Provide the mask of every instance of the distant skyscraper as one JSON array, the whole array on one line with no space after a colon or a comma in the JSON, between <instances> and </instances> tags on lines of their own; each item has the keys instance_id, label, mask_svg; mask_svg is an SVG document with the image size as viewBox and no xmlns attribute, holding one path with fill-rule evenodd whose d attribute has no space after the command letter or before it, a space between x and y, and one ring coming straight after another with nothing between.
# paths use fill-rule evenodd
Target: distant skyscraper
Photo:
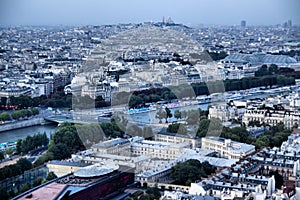
<instances>
[{"instance_id":1,"label":"distant skyscraper","mask_svg":"<svg viewBox=\"0 0 300 200\"><path fill-rule=\"evenodd\" d=\"M246 26L246 22L247 21L243 20L241 22L241 27L245 28Z\"/></svg>"},{"instance_id":2,"label":"distant skyscraper","mask_svg":"<svg viewBox=\"0 0 300 200\"><path fill-rule=\"evenodd\" d=\"M292 27L292 20L288 20L287 25L288 27Z\"/></svg>"}]
</instances>

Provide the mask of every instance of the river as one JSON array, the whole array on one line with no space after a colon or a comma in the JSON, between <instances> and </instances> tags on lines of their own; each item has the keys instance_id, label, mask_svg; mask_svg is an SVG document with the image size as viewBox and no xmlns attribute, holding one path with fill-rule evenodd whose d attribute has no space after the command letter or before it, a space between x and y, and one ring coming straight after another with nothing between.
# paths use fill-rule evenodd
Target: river
<instances>
[{"instance_id":1,"label":"river","mask_svg":"<svg viewBox=\"0 0 300 200\"><path fill-rule=\"evenodd\" d=\"M0 143L8 142L11 141L13 142L18 140L19 139L23 139L27 137L29 135L34 135L38 133L42 133L46 132L46 133L49 139L52 132L53 134L57 129L57 125L51 124L47 125L41 125L23 128L13 130L2 132L0 132Z\"/></svg>"},{"instance_id":2,"label":"river","mask_svg":"<svg viewBox=\"0 0 300 200\"><path fill-rule=\"evenodd\" d=\"M57 125L52 124L50 125L43 125L35 126L24 128L12 130L10 131L0 132L0 143L12 141L16 141L19 139L23 139L27 137L29 135L34 135L34 134L46 132L47 136L50 138L51 133L53 133L58 129ZM158 123L158 119L156 117L155 119L156 111L150 111L150 112L131 114L133 115L128 115L128 117L130 121L134 121L137 123L143 123L141 124L148 123ZM193 105L182 107L176 108L172 108L170 109L173 114L175 110L181 110L179 111L187 110L191 110L195 109L200 108L203 110L207 110L209 104L203 104L201 105ZM266 94L258 94L260 95L256 95L245 97L242 99L263 98L269 95ZM177 120L173 117L167 120L170 122L176 121Z\"/></svg>"}]
</instances>

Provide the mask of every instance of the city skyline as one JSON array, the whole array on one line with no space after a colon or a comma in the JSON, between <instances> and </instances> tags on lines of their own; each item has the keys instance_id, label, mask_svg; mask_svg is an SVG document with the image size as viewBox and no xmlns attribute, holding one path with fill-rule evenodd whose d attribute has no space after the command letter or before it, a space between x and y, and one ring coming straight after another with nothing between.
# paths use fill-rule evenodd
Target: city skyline
<instances>
[{"instance_id":1,"label":"city skyline","mask_svg":"<svg viewBox=\"0 0 300 200\"><path fill-rule=\"evenodd\" d=\"M139 1L135 0L123 1L98 1L92 0L86 1L78 0L74 1L68 0L62 2L57 0L47 1L30 0L26 1L18 1L14 0L10 1L5 0L0 3L0 25L96 25L126 23L135 23L149 21L157 22L170 17L176 23L181 23L192 26L203 24L206 25L240 25L241 20L245 20L249 26L254 25L271 25L282 24L290 20L296 25L300 23L300 16L297 12L297 8L299 8L300 4L297 0L291 0L287 1L279 0L251 1L227 0L222 2L215 0L211 1L203 0L199 1L193 0L184 1L176 0L168 0L161 2L157 0L151 1Z\"/></svg>"}]
</instances>

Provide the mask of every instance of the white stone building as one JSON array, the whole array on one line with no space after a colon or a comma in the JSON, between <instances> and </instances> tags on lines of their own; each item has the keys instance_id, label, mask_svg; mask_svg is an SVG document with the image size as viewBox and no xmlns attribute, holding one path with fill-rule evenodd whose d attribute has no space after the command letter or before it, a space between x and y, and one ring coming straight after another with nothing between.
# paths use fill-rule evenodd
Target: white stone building
<instances>
[{"instance_id":1,"label":"white stone building","mask_svg":"<svg viewBox=\"0 0 300 200\"><path fill-rule=\"evenodd\" d=\"M201 148L206 149L213 150L219 153L220 157L231 159L239 159L252 153L255 152L255 146L253 145L246 144L233 141L232 140L219 137L206 137L201 139Z\"/></svg>"}]
</instances>

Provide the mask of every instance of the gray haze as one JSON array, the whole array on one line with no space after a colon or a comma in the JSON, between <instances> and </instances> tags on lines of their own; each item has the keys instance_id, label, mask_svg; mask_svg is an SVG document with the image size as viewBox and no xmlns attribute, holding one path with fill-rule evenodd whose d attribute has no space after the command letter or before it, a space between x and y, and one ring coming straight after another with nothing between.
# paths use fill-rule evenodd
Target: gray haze
<instances>
[{"instance_id":1,"label":"gray haze","mask_svg":"<svg viewBox=\"0 0 300 200\"><path fill-rule=\"evenodd\" d=\"M94 25L154 21L154 22L161 21L164 15L166 19L170 16L175 23L183 23L189 25L207 24L228 25L239 25L241 20L246 20L248 25L270 25L281 24L290 19L292 20L293 24L300 24L300 0L104 0L8 0L0 0L0 25Z\"/></svg>"}]
</instances>

